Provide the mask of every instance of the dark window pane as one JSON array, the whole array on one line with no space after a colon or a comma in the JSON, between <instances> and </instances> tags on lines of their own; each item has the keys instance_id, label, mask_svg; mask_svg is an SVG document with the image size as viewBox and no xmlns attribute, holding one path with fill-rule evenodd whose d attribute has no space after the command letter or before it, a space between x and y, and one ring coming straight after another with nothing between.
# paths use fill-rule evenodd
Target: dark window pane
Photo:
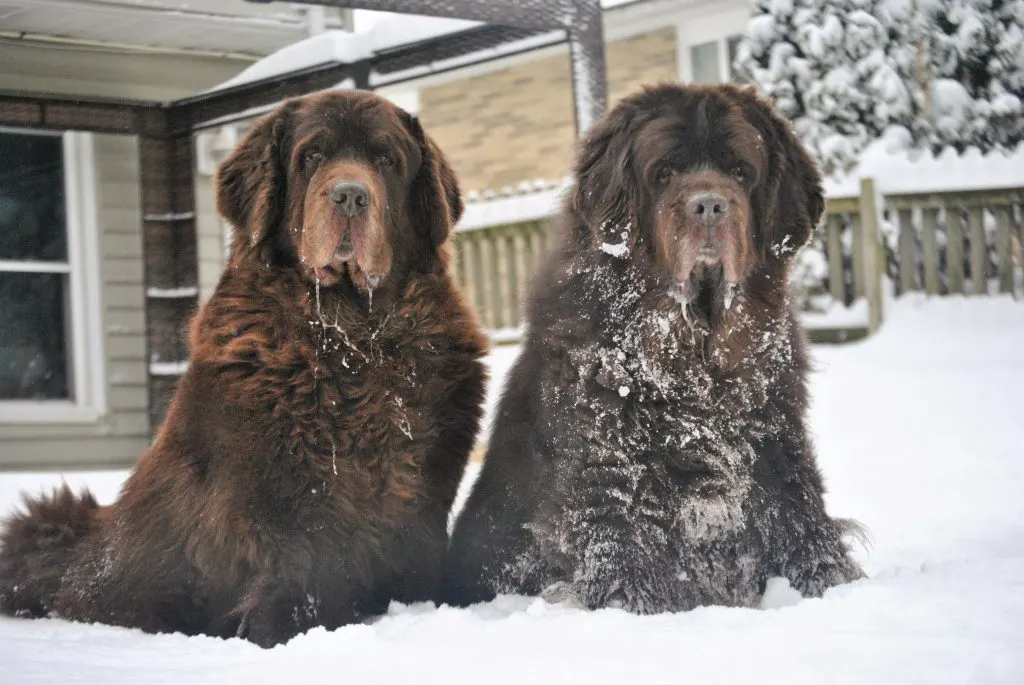
<instances>
[{"instance_id":1,"label":"dark window pane","mask_svg":"<svg viewBox=\"0 0 1024 685\"><path fill-rule=\"evenodd\" d=\"M62 137L54 135L23 134L0 131L0 259L23 260L67 261Z\"/></svg>"},{"instance_id":2,"label":"dark window pane","mask_svg":"<svg viewBox=\"0 0 1024 685\"><path fill-rule=\"evenodd\" d=\"M71 398L70 373L70 356L67 349L68 318L67 274L0 272L0 399L34 399Z\"/></svg>"}]
</instances>

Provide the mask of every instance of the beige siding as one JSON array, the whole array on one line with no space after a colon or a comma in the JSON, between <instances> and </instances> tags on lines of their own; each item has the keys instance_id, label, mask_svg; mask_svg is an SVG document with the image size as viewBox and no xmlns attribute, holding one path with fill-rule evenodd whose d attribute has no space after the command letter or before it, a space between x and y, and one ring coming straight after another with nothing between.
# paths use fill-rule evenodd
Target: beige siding
<instances>
[{"instance_id":1,"label":"beige siding","mask_svg":"<svg viewBox=\"0 0 1024 685\"><path fill-rule=\"evenodd\" d=\"M575 134L567 53L530 61L498 71L421 89L419 117L451 161L465 190L497 189L535 179L561 179L568 171ZM674 26L610 42L606 47L610 102L614 102L644 84L677 80L676 30Z\"/></svg>"},{"instance_id":2,"label":"beige siding","mask_svg":"<svg viewBox=\"0 0 1024 685\"><path fill-rule=\"evenodd\" d=\"M197 171L194 176L195 182L194 193L196 217L199 301L204 302L209 298L217 284L225 263L224 223L216 212L215 197L212 178L201 174Z\"/></svg>"},{"instance_id":3,"label":"beige siding","mask_svg":"<svg viewBox=\"0 0 1024 685\"><path fill-rule=\"evenodd\" d=\"M69 466L129 465L149 443L149 424L147 414L147 378L142 266L141 214L138 179L138 143L134 137L98 135L94 137L94 159L99 266L102 283L101 321L97 330L102 341L107 373L104 379L108 411L96 424L0 424L0 466L7 468L47 468Z\"/></svg>"}]
</instances>

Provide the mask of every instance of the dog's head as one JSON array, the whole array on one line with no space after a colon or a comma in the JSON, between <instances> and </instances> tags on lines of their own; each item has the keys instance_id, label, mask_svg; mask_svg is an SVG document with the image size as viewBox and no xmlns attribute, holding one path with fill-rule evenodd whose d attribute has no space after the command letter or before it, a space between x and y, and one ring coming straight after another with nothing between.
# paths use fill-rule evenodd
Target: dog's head
<instances>
[{"instance_id":1,"label":"dog's head","mask_svg":"<svg viewBox=\"0 0 1024 685\"><path fill-rule=\"evenodd\" d=\"M231 256L233 260L255 255L261 262L299 269L304 276L327 287L347 279L364 292L375 289L397 271L403 270L425 255L435 255L462 213L462 204L455 176L434 142L426 136L417 119L379 96L361 91L332 91L287 101L255 125L217 171L217 210L236 227Z\"/></svg>"},{"instance_id":2,"label":"dog's head","mask_svg":"<svg viewBox=\"0 0 1024 685\"><path fill-rule=\"evenodd\" d=\"M740 286L758 264L784 263L807 242L825 207L819 172L787 122L750 89L728 85L712 86L667 85L650 88L622 101L597 124L581 146L576 165L577 182L571 203L600 243L620 244L625 240L632 251L645 251L683 299L690 299L706 284L723 293Z\"/></svg>"}]
</instances>

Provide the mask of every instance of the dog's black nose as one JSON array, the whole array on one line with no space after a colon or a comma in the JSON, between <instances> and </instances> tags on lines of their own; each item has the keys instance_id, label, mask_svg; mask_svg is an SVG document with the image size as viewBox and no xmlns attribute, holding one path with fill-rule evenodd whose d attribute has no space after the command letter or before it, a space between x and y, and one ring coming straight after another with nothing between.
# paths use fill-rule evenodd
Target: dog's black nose
<instances>
[{"instance_id":1,"label":"dog's black nose","mask_svg":"<svg viewBox=\"0 0 1024 685\"><path fill-rule=\"evenodd\" d=\"M690 198L686 206L688 214L696 220L698 224L710 229L720 223L728 213L729 207L729 201L725 196L711 192L700 192Z\"/></svg>"},{"instance_id":2,"label":"dog's black nose","mask_svg":"<svg viewBox=\"0 0 1024 685\"><path fill-rule=\"evenodd\" d=\"M331 199L345 215L351 218L357 216L365 211L369 202L369 191L364 185L351 181L341 181L334 186L330 193Z\"/></svg>"}]
</instances>

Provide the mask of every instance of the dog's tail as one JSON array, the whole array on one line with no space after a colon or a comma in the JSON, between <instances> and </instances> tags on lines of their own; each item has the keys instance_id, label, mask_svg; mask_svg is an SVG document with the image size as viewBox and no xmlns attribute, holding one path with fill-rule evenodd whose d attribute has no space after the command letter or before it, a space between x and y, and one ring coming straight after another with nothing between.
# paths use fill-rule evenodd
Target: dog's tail
<instances>
[{"instance_id":1,"label":"dog's tail","mask_svg":"<svg viewBox=\"0 0 1024 685\"><path fill-rule=\"evenodd\" d=\"M840 537L849 543L857 544L867 552L873 547L873 539L869 529L863 524L855 519L847 518L840 518L835 520L839 530Z\"/></svg>"},{"instance_id":2,"label":"dog's tail","mask_svg":"<svg viewBox=\"0 0 1024 685\"><path fill-rule=\"evenodd\" d=\"M17 616L36 617L46 616L51 610L63 576L73 561L79 545L99 524L102 509L88 491L76 496L66 484L49 494L36 498L24 497L24 510L16 512L4 521L0 533L0 613Z\"/></svg>"}]
</instances>

